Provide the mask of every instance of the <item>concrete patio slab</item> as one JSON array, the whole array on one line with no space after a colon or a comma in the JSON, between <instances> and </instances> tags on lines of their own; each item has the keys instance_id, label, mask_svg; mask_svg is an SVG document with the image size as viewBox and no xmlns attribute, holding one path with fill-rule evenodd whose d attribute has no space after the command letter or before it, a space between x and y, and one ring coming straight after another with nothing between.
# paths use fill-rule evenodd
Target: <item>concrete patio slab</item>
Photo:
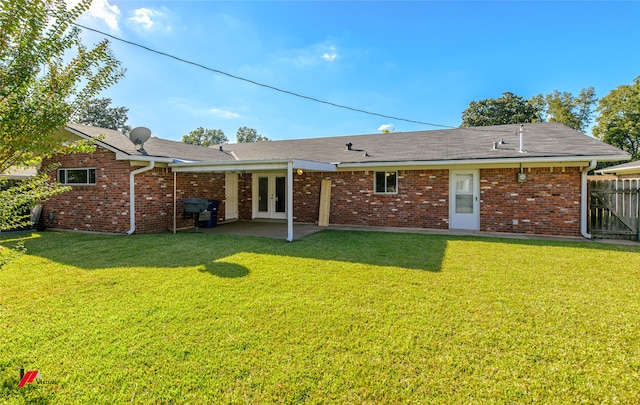
<instances>
[{"instance_id":1,"label":"concrete patio slab","mask_svg":"<svg viewBox=\"0 0 640 405\"><path fill-rule=\"evenodd\" d=\"M206 233L214 233L234 235L264 237L269 238L286 240L288 232L286 221L276 221L260 220L244 221L240 220L238 221L219 223L216 227L208 228L199 227L199 232ZM321 231L326 228L320 227L314 224L309 224L295 223L293 227L293 232L294 240L300 239L304 237ZM182 232L194 231L192 227L190 230L183 230Z\"/></svg>"}]
</instances>

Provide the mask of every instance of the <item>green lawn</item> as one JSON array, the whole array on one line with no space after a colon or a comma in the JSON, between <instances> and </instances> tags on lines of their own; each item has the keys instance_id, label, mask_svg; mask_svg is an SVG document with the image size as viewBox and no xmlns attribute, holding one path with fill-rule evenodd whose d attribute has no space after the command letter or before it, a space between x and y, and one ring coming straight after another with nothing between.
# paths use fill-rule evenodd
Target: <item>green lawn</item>
<instances>
[{"instance_id":1,"label":"green lawn","mask_svg":"<svg viewBox=\"0 0 640 405\"><path fill-rule=\"evenodd\" d=\"M280 240L191 233L132 236L105 236L47 232L23 237L27 251L0 268L0 402L15 403L392 403L495 404L510 403L640 403L640 248L599 244L406 234L324 231L290 244ZM20 367L41 372L40 382L17 388ZM19 236L3 236L5 247L17 244ZM1 249L0 261L11 252Z\"/></svg>"}]
</instances>

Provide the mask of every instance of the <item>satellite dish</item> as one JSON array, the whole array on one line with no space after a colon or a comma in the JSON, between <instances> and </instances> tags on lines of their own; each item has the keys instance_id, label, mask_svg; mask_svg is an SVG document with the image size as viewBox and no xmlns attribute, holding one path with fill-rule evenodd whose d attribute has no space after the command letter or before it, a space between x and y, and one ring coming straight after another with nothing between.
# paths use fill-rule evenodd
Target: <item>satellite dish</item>
<instances>
[{"instance_id":1,"label":"satellite dish","mask_svg":"<svg viewBox=\"0 0 640 405\"><path fill-rule=\"evenodd\" d=\"M150 138L151 132L149 128L143 127L137 127L132 129L129 133L129 138L133 143L137 145L141 145L145 142Z\"/></svg>"},{"instance_id":2,"label":"satellite dish","mask_svg":"<svg viewBox=\"0 0 640 405\"><path fill-rule=\"evenodd\" d=\"M131 142L141 147L137 150L145 154L147 154L143 147L144 143L150 138L151 134L151 130L145 127L136 127L130 131L128 136Z\"/></svg>"}]
</instances>

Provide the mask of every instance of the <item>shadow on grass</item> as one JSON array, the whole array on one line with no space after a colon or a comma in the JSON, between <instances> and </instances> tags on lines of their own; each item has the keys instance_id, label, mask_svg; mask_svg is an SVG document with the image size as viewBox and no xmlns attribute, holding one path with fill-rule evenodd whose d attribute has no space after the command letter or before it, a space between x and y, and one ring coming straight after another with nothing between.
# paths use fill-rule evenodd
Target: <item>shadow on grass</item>
<instances>
[{"instance_id":1,"label":"shadow on grass","mask_svg":"<svg viewBox=\"0 0 640 405\"><path fill-rule=\"evenodd\" d=\"M212 275L223 278L237 278L247 276L250 270L243 266L237 264L218 261L206 266L202 271L206 272Z\"/></svg>"},{"instance_id":2,"label":"shadow on grass","mask_svg":"<svg viewBox=\"0 0 640 405\"><path fill-rule=\"evenodd\" d=\"M94 235L59 232L48 232L35 239L27 235L23 238L27 253L86 270L121 267L152 267L165 268L191 266L203 267L203 271L218 277L229 278L246 277L251 270L243 266L227 262L222 259L241 253L264 255L267 261L269 255L326 260L436 272L441 270L448 244L454 241L462 241L537 246L567 247L613 251L625 251L640 252L640 248L635 246L608 245L589 242L574 242L483 237L354 231L325 230L291 243L280 240L255 237L197 233L162 234L123 236Z\"/></svg>"}]
</instances>

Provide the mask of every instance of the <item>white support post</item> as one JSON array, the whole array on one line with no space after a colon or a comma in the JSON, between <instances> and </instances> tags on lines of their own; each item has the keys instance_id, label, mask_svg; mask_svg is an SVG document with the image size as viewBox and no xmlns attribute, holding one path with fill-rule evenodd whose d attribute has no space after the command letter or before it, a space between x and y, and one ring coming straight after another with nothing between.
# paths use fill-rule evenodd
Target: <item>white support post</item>
<instances>
[{"instance_id":1,"label":"white support post","mask_svg":"<svg viewBox=\"0 0 640 405\"><path fill-rule=\"evenodd\" d=\"M173 234L176 234L176 225L177 218L176 220L177 210L177 203L176 199L177 195L177 183L176 185L177 178L177 174L174 170L173 175Z\"/></svg>"},{"instance_id":2,"label":"white support post","mask_svg":"<svg viewBox=\"0 0 640 405\"><path fill-rule=\"evenodd\" d=\"M288 232L287 241L292 243L293 239L293 177L293 162L289 161L287 165L287 218Z\"/></svg>"}]
</instances>

